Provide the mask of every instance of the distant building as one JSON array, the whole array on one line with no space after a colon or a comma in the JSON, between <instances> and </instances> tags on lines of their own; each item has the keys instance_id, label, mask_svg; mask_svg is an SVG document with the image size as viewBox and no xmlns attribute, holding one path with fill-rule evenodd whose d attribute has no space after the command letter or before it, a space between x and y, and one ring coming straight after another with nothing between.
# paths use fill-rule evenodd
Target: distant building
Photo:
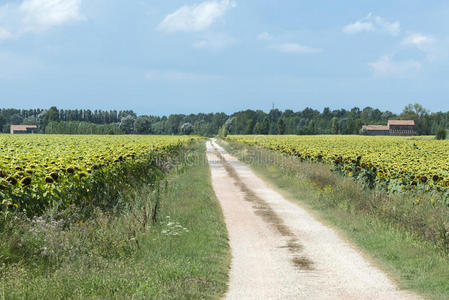
<instances>
[{"instance_id":1,"label":"distant building","mask_svg":"<svg viewBox=\"0 0 449 300\"><path fill-rule=\"evenodd\" d=\"M389 130L391 136L413 136L417 135L416 128L414 120L389 120L388 123Z\"/></svg>"},{"instance_id":2,"label":"distant building","mask_svg":"<svg viewBox=\"0 0 449 300\"><path fill-rule=\"evenodd\" d=\"M11 125L10 128L10 133L13 134L31 134L36 133L37 129L37 126L35 125Z\"/></svg>"},{"instance_id":3,"label":"distant building","mask_svg":"<svg viewBox=\"0 0 449 300\"><path fill-rule=\"evenodd\" d=\"M390 135L389 127L388 126L380 125L366 125L362 127L362 132L367 135L374 136L386 136Z\"/></svg>"},{"instance_id":4,"label":"distant building","mask_svg":"<svg viewBox=\"0 0 449 300\"><path fill-rule=\"evenodd\" d=\"M364 125L362 128L362 134L373 136L413 136L417 135L415 123L413 120L389 120L387 126L381 125Z\"/></svg>"}]
</instances>

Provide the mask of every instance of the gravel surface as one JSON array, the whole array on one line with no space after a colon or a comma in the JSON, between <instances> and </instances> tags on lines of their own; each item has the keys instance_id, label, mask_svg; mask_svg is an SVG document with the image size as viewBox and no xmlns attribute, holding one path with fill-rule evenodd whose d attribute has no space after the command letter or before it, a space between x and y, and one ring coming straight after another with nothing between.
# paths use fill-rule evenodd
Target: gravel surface
<instances>
[{"instance_id":1,"label":"gravel surface","mask_svg":"<svg viewBox=\"0 0 449 300\"><path fill-rule=\"evenodd\" d=\"M212 140L207 143L207 155L211 170L213 187L222 207L229 235L232 254L229 288L226 298L231 299L420 299L416 295L398 289L386 275L366 260L349 244L338 236L333 230L319 222L301 207L289 201L272 189L248 168L226 152Z\"/></svg>"}]
</instances>

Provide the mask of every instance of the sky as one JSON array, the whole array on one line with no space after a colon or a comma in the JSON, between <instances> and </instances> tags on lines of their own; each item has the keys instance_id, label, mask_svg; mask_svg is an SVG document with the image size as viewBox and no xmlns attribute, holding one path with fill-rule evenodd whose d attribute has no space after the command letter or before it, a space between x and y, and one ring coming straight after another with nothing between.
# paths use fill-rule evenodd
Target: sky
<instances>
[{"instance_id":1,"label":"sky","mask_svg":"<svg viewBox=\"0 0 449 300\"><path fill-rule=\"evenodd\" d=\"M414 0L349 0L345 1L325 0L210 0L206 1L150 0L1 0L0 5L0 107L31 108L56 106L69 109L132 109L141 114L161 115L175 113L222 112L230 113L247 109L261 109L267 111L272 108L299 110L309 107L321 110L326 107L333 109L369 106L398 113L409 103L420 103L432 111L449 111L449 2L445 0L422 1Z\"/></svg>"}]
</instances>

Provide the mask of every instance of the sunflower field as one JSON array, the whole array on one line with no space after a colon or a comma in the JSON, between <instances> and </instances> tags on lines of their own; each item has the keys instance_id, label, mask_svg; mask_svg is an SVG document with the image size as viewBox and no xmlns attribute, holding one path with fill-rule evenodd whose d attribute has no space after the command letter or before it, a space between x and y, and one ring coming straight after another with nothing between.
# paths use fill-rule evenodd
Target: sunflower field
<instances>
[{"instance_id":1,"label":"sunflower field","mask_svg":"<svg viewBox=\"0 0 449 300\"><path fill-rule=\"evenodd\" d=\"M302 160L325 163L331 165L334 170L352 178L370 188L381 187L392 192L416 191L425 193L430 192L444 193L449 199L449 141L439 141L426 138L390 137L342 136L331 135L311 136L251 136L237 135L227 137L228 140L251 145L255 145L287 154L296 156Z\"/></svg>"},{"instance_id":2,"label":"sunflower field","mask_svg":"<svg viewBox=\"0 0 449 300\"><path fill-rule=\"evenodd\" d=\"M22 210L28 215L35 215L50 207L63 209L71 205L85 206L94 205L107 206L109 201L135 182L153 182L161 176L161 164L176 152L196 138L181 136L74 136L62 135L0 135L0 212L4 215L12 211Z\"/></svg>"}]
</instances>

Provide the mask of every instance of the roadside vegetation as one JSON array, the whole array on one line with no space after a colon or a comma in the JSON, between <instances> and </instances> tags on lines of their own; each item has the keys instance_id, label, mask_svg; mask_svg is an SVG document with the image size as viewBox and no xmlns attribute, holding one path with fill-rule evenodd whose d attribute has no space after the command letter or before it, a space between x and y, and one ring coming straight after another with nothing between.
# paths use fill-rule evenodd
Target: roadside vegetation
<instances>
[{"instance_id":1,"label":"roadside vegetation","mask_svg":"<svg viewBox=\"0 0 449 300\"><path fill-rule=\"evenodd\" d=\"M279 152L222 140L221 144L231 153L250 166L262 177L271 182L290 198L298 201L325 222L335 227L362 249L397 281L401 288L413 290L429 298L436 299L447 299L449 295L449 253L448 249L449 209L442 201L436 201L430 195L396 194L389 195L384 191L376 189L368 189L358 184L352 179L331 171L328 165L313 162L301 161L295 157L286 155Z\"/></svg>"},{"instance_id":2,"label":"roadside vegetation","mask_svg":"<svg viewBox=\"0 0 449 300\"><path fill-rule=\"evenodd\" d=\"M182 157L171 161L171 167L164 179L156 183L136 185L114 201L119 204L109 209L95 208L86 219L83 211L71 206L63 211L53 212L49 210L38 217L32 218L18 214L0 231L0 299L80 299L93 298L104 299L115 298L152 299L202 299L218 298L225 293L230 259L226 229L219 204L210 183L209 169L205 159L205 143L195 143Z\"/></svg>"}]
</instances>

